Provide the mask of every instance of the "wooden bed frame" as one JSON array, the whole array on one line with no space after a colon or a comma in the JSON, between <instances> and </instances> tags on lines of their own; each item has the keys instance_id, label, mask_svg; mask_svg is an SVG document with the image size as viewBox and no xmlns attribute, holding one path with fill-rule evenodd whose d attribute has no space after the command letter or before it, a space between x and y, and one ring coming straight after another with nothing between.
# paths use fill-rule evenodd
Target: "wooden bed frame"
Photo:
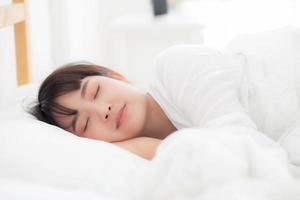
<instances>
[{"instance_id":1,"label":"wooden bed frame","mask_svg":"<svg viewBox=\"0 0 300 200\"><path fill-rule=\"evenodd\" d=\"M28 39L28 28L27 5L27 0L12 0L12 3L10 4L0 6L0 29L9 26L14 26L15 49L16 55L16 62L17 80L17 84L20 85L26 84L30 82L30 65Z\"/></svg>"}]
</instances>

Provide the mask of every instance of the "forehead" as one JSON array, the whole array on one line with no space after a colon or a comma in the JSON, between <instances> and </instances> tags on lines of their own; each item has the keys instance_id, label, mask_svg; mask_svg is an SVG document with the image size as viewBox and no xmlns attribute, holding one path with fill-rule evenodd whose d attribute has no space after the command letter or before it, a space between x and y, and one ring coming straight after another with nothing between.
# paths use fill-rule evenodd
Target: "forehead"
<instances>
[{"instance_id":1,"label":"forehead","mask_svg":"<svg viewBox=\"0 0 300 200\"><path fill-rule=\"evenodd\" d=\"M108 82L111 82L111 78L103 76L88 76L84 78L81 80L80 91L83 88L84 84L88 82L88 83L101 82L101 84Z\"/></svg>"}]
</instances>

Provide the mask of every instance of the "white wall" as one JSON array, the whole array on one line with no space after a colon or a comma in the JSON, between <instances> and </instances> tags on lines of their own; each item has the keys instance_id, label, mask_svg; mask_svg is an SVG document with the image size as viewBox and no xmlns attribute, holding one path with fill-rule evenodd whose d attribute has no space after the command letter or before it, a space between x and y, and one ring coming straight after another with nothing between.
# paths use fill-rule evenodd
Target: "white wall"
<instances>
[{"instance_id":1,"label":"white wall","mask_svg":"<svg viewBox=\"0 0 300 200\"><path fill-rule=\"evenodd\" d=\"M135 12L150 12L150 0L52 0L50 2L52 34L54 62L54 66L59 66L68 62L72 62L81 60L85 60L97 63L106 66L110 64L107 53L108 37L109 37L107 28L111 21L123 14Z\"/></svg>"},{"instance_id":2,"label":"white wall","mask_svg":"<svg viewBox=\"0 0 300 200\"><path fill-rule=\"evenodd\" d=\"M291 25L300 27L300 0L213 0L187 0L181 5L180 9L183 14L206 24L207 26L205 34L205 43L213 46L222 47L238 34L260 32L272 29L280 28Z\"/></svg>"},{"instance_id":3,"label":"white wall","mask_svg":"<svg viewBox=\"0 0 300 200\"><path fill-rule=\"evenodd\" d=\"M40 81L53 70L53 57L52 52L51 29L50 25L49 4L49 0L29 0L28 8L29 10L29 41L30 45L29 45L31 57L32 79L33 82L38 82Z\"/></svg>"}]
</instances>

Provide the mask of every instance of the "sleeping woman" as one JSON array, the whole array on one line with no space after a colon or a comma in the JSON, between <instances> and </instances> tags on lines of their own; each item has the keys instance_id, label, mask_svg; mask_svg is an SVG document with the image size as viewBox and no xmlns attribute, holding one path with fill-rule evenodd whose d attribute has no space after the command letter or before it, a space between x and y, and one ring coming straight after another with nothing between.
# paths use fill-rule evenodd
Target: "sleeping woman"
<instances>
[{"instance_id":1,"label":"sleeping woman","mask_svg":"<svg viewBox=\"0 0 300 200\"><path fill-rule=\"evenodd\" d=\"M46 78L40 87L38 95L38 103L30 110L37 119L62 128L78 136L113 143L133 153L150 160L154 157L157 148L161 141L169 135L179 129L192 127L197 128L220 127L232 124L240 126L245 126L256 129L256 125L250 118L242 104L239 97L240 80L235 70L231 67L232 61L218 51L204 46L190 45L192 46L178 46L167 49L156 58L156 76L146 91L142 90L130 83L124 76L110 69L89 63L72 63L57 69Z\"/></svg>"}]
</instances>

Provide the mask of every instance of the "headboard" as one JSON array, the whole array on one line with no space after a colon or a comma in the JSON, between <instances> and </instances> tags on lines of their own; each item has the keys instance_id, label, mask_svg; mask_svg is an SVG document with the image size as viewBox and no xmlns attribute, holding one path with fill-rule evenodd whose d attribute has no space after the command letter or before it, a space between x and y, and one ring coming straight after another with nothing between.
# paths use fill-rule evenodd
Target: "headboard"
<instances>
[{"instance_id":1,"label":"headboard","mask_svg":"<svg viewBox=\"0 0 300 200\"><path fill-rule=\"evenodd\" d=\"M0 6L0 29L9 26L14 26L15 49L16 55L16 60L17 84L20 85L26 84L30 82L30 61L29 57L28 26L27 0L12 0L13 3Z\"/></svg>"}]
</instances>

